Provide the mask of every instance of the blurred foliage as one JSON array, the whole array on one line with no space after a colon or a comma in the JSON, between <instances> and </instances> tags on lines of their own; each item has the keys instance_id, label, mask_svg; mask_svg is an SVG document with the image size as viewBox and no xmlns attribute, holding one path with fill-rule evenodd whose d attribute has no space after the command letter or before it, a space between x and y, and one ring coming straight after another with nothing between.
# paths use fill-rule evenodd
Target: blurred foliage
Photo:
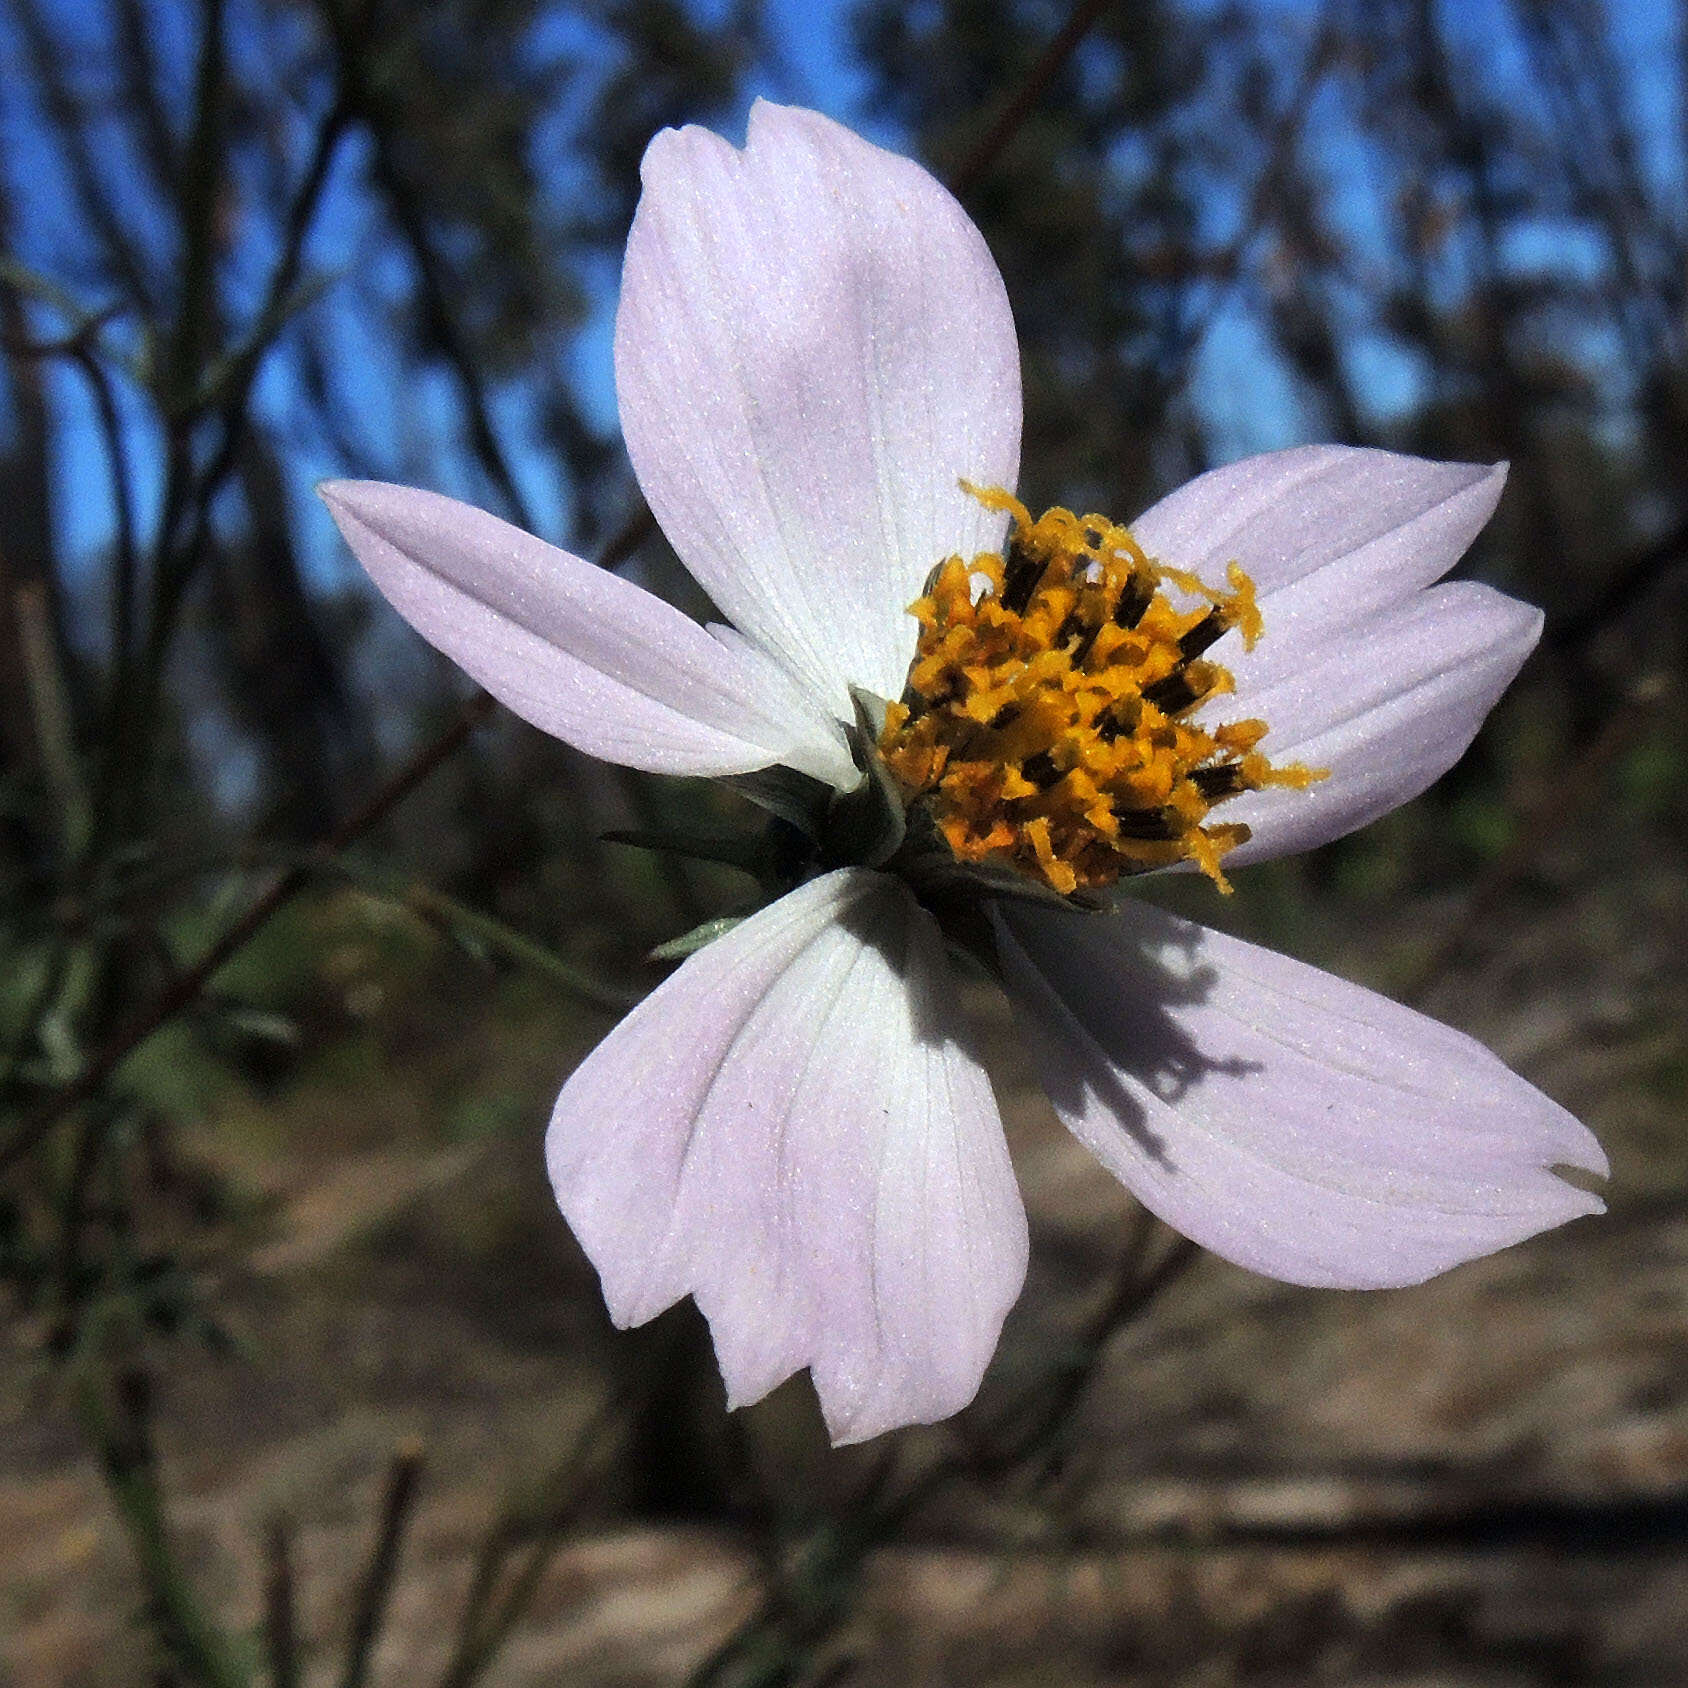
<instances>
[{"instance_id":1,"label":"blurred foliage","mask_svg":"<svg viewBox=\"0 0 1688 1688\"><path fill-rule=\"evenodd\" d=\"M749 829L752 813L733 796L601 768L507 719L481 731L353 855L307 853L463 695L351 574L310 489L326 473L442 487L589 552L617 530L636 498L611 418L603 340L644 144L659 126L695 120L736 133L751 91L801 95L788 11L686 0L4 0L0 243L0 1105L21 1152L30 1118L219 935L268 875L305 863L312 885L78 1110L7 1163L0 1264L34 1350L62 1381L136 1550L164 1680L255 1681L242 1618L208 1625L171 1552L152 1426L155 1386L191 1344L235 1355L216 1287L264 1240L269 1197L242 1181L242 1151L280 1128L426 1158L532 1134L564 1058L651 979L644 952L753 899L745 874L605 843L607 831ZM1464 886L1491 900L1529 886L1533 857L1581 807L1607 806L1612 826L1681 842L1688 831L1681 701L1688 432L1688 189L1682 166L1681 14L1579 0L1333 0L1323 5L1145 0L1105 8L967 198L1007 278L1025 362L1027 498L1128 512L1200 468L1257 447L1328 438L1513 464L1506 502L1470 567L1548 609L1545 648L1475 755L1433 796L1312 861L1265 870L1239 920L1297 947L1322 900L1363 912ZM961 1468L1041 1483L1088 1367L1161 1270L1146 1235L1096 1324L932 1470L838 1468L825 1506L781 1499L722 1422L705 1344L682 1315L616 1347L606 1414L488 1537L448 1681L470 1682L502 1647L592 1479L621 1506L727 1515L766 1543L767 1598L699 1680L779 1683L825 1675L865 1557ZM857 0L846 12L864 120L953 174L1024 82L1068 14L1052 0ZM266 1655L279 1684L292 1657L286 1531L276 1528ZM591 1286L535 1274L571 1310L570 1343L602 1333ZM705 607L657 538L630 565L694 609ZM377 1539L356 1610L376 1625L394 1568ZM416 1468L398 1463L382 1528L401 1536ZM1657 1083L1680 1098L1681 1055L1664 1056Z\"/></svg>"}]
</instances>

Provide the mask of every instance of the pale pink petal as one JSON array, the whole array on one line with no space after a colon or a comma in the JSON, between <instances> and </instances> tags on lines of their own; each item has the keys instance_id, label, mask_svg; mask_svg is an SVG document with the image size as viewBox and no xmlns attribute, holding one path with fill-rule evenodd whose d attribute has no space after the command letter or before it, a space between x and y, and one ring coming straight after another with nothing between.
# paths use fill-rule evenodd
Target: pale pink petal
<instances>
[{"instance_id":1,"label":"pale pink petal","mask_svg":"<svg viewBox=\"0 0 1688 1688\"><path fill-rule=\"evenodd\" d=\"M1214 648L1213 657L1231 667L1239 681L1301 663L1338 628L1366 620L1444 575L1464 553L1493 512L1505 481L1505 466L1441 463L1377 450L1319 445L1254 456L1199 476L1158 503L1131 525L1149 555L1222 586L1228 563L1239 562L1256 584L1267 630L1253 653L1245 656L1235 635Z\"/></svg>"},{"instance_id":2,"label":"pale pink petal","mask_svg":"<svg viewBox=\"0 0 1688 1688\"><path fill-rule=\"evenodd\" d=\"M1410 1284L1601 1207L1597 1198L1561 1180L1548 1169L1559 1164L1605 1174L1605 1158L1587 1129L1468 1037L1319 970L1133 902L1111 916L1014 909L998 913L999 954L1010 993L1031 1024L1045 1086L1064 1121L1103 1164L1164 1220L1214 1252L1255 1271L1301 1284L1361 1288Z\"/></svg>"},{"instance_id":3,"label":"pale pink petal","mask_svg":"<svg viewBox=\"0 0 1688 1688\"><path fill-rule=\"evenodd\" d=\"M1305 791L1274 790L1229 801L1215 819L1249 824L1255 836L1227 860L1233 866L1305 849L1350 832L1420 793L1458 759L1540 635L1538 612L1485 589L1463 586L1425 591L1457 562L1495 509L1506 467L1436 462L1369 449L1312 445L1254 457L1201 475L1150 509L1132 527L1149 554L1219 585L1234 560L1257 586L1265 631L1251 653L1234 632L1213 647L1210 657L1230 670L1237 686L1200 712L1204 722L1263 718L1271 729L1263 747L1272 758L1328 769L1329 777Z\"/></svg>"},{"instance_id":4,"label":"pale pink petal","mask_svg":"<svg viewBox=\"0 0 1688 1688\"><path fill-rule=\"evenodd\" d=\"M1254 691L1217 700L1204 711L1211 720L1259 718L1269 723L1261 748L1279 765L1295 763L1326 771L1327 777L1301 790L1274 787L1226 801L1214 811L1214 820L1249 824L1253 836L1225 859L1234 866L1305 850L1357 829L1422 792L1459 758L1540 637L1541 612L1474 582L1454 582L1423 591L1371 621L1347 629L1301 667Z\"/></svg>"},{"instance_id":5,"label":"pale pink petal","mask_svg":"<svg viewBox=\"0 0 1688 1688\"><path fill-rule=\"evenodd\" d=\"M617 389L626 444L646 497L677 553L737 628L780 658L833 715L851 719L851 683L890 698L900 695L918 629L905 609L944 556L996 547L1005 525L959 489L959 478L1012 488L1017 471L1021 413L1017 343L1003 284L981 236L952 197L917 164L874 147L823 116L758 102L743 152L699 127L659 133L642 163L643 191L628 244L615 340Z\"/></svg>"},{"instance_id":6,"label":"pale pink petal","mask_svg":"<svg viewBox=\"0 0 1688 1688\"><path fill-rule=\"evenodd\" d=\"M785 687L773 690L763 669L654 595L477 509L431 492L372 482L335 481L319 489L345 539L383 595L419 633L524 720L594 756L636 768L672 774L721 775L783 763L848 789L858 777L837 727Z\"/></svg>"},{"instance_id":7,"label":"pale pink petal","mask_svg":"<svg viewBox=\"0 0 1688 1688\"><path fill-rule=\"evenodd\" d=\"M561 1208L599 1271L611 1316L622 1326L644 1322L689 1293L709 1319L731 1405L755 1401L798 1368L809 1366L834 1441L857 1441L902 1424L940 1420L971 1400L1025 1272L1026 1225L989 1083L951 1025L953 987L935 924L891 878L850 868L807 883L699 952L614 1030L571 1077L557 1102L546 1153Z\"/></svg>"}]
</instances>

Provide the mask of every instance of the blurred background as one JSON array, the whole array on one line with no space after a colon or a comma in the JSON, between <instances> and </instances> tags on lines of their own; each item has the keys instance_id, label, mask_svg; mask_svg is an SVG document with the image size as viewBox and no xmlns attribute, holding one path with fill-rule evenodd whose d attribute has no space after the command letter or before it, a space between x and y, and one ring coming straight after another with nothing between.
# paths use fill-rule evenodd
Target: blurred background
<instances>
[{"instance_id":1,"label":"blurred background","mask_svg":"<svg viewBox=\"0 0 1688 1688\"><path fill-rule=\"evenodd\" d=\"M1688 6L1656 0L989 0L0 0L0 1276L0 1684L433 1684L1659 1684L1688 1681L1688 732ZM978 1405L953 1424L831 1453L803 1377L732 1419L693 1309L617 1335L545 1185L539 1144L558 1081L663 969L647 952L755 891L737 871L603 842L611 829L756 824L729 796L598 766L489 709L374 598L311 491L325 475L375 476L450 491L705 609L648 525L619 442L608 345L640 153L657 127L695 120L738 139L755 95L814 105L959 183L1005 274L1026 362L1025 498L1127 516L1199 469L1257 450L1324 439L1513 465L1501 511L1462 569L1547 608L1544 643L1463 764L1426 797L1337 847L1240 874L1234 899L1180 885L1179 906L1388 991L1473 1032L1594 1127L1612 1155L1611 1211L1415 1290L1360 1296L1289 1290L1177 1247L1057 1130L993 1001L978 996L1033 1224L1033 1272Z\"/></svg>"}]
</instances>

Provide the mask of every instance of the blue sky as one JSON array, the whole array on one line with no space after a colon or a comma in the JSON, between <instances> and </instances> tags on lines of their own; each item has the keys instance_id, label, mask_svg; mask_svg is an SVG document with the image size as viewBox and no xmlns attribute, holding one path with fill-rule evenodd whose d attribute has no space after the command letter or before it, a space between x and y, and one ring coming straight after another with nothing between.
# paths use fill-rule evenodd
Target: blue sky
<instances>
[{"instance_id":1,"label":"blue sky","mask_svg":"<svg viewBox=\"0 0 1688 1688\"><path fill-rule=\"evenodd\" d=\"M1235 299L1217 318L1192 372L1195 403L1212 424L1222 456L1295 442L1310 425L1284 375L1268 354L1252 312ZM864 127L866 82L848 52L847 0L768 0L782 66L747 91L812 103L836 116ZM1655 170L1676 180L1681 170L1676 7L1642 0L1615 0L1626 77L1646 118L1645 143ZM91 555L105 545L112 523L106 473L82 381L61 366L52 374L54 399L67 423L61 518L66 555ZM18 102L19 77L6 77L14 93L3 99L5 166L14 179L13 199L48 219L65 216L72 200L35 114ZM606 266L595 282L591 319L567 352L565 368L602 428L612 432L615 419L609 348L615 293L614 267ZM496 407L510 455L548 534L566 540L568 516L549 465L538 457L526 421L531 394L511 390ZM1505 25L1507 0L1463 0L1447 9L1462 49L1491 59L1499 75L1529 92L1516 42ZM1363 248L1365 218L1377 211L1368 201L1365 157L1340 137L1340 115L1324 117L1316 105L1309 133L1325 121L1334 128L1323 154ZM1404 407L1413 399L1413 371L1380 340L1348 346L1368 395L1381 413ZM342 191L330 199L311 257L324 268L367 220L353 187L356 158L342 159ZM451 429L455 415L449 382L432 377L408 389L394 408L394 426ZM145 493L156 484L157 447L140 404L125 395L144 521L151 517ZM1290 46L1307 38L1318 8L1291 0L1254 0L1264 25ZM345 579L345 562L324 519L305 507L308 553L325 580ZM57 0L56 12L73 38L102 13L82 0ZM165 56L185 101L191 76L192 43L184 40ZM349 340L342 350L353 366L367 365L372 383L382 379L378 349ZM339 466L301 454L294 466L302 497L310 480ZM274 374L260 392L267 406L283 412L290 397ZM0 64L18 59L18 44L0 24ZM1564 262L1568 253L1544 230L1542 259ZM590 27L560 16L558 31L589 40ZM874 138L895 146L901 138L880 125L865 125ZM359 252L371 264L403 262L391 254ZM465 470L462 484L445 490L473 493L475 481ZM33 228L25 250L50 244ZM1185 0L1194 10L1212 0ZM181 14L159 5L160 17Z\"/></svg>"}]
</instances>

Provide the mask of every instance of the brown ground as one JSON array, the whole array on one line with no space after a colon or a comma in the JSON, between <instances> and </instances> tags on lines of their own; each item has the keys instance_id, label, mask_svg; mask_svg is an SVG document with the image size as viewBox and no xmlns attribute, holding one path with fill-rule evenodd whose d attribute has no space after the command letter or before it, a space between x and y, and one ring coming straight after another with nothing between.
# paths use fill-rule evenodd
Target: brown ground
<instances>
[{"instance_id":1,"label":"brown ground","mask_svg":"<svg viewBox=\"0 0 1688 1688\"><path fill-rule=\"evenodd\" d=\"M1206 1259L1109 1352L1051 1481L945 1495L868 1560L851 1615L821 1652L833 1682L872 1684L1336 1684L1402 1688L1688 1683L1688 1064L1688 887L1679 855L1607 857L1585 831L1515 891L1427 1007L1468 1027L1593 1124L1613 1153L1612 1211L1415 1290L1362 1296L1294 1291ZM428 1462L373 1680L382 1685L432 1682L461 1607L479 1534L506 1495L528 1493L650 1341L606 1332L586 1270L548 1200L537 1150L547 1091L592 1029L559 1030L554 1009L535 1008L413 1056L417 1082L358 1096L356 1134L344 1128L350 1090L326 1078L267 1103L229 1101L196 1140L250 1195L272 1202L249 1267L213 1271L217 1305L251 1352L177 1371L159 1424L181 1539L210 1605L237 1630L258 1619L263 1525L278 1509L293 1518L303 1625L324 1681L368 1544L382 1471L401 1437L421 1437ZM677 1683L755 1607L765 1572L754 1535L699 1475L723 1444L709 1376L675 1361L677 1383L645 1419L641 1454L612 1461L488 1683ZM126 1685L148 1680L128 1551L73 1424L15 1332L0 1470L0 1683ZM1034 1226L1034 1274L989 1387L1046 1357L1117 1251L1129 1204L1053 1125L998 1021L1004 1095ZM797 1521L862 1481L873 1454L824 1452L801 1379L738 1421L737 1454ZM1459 907L1452 901L1383 914L1356 937L1305 928L1298 946L1358 978L1395 978ZM429 1119L442 1061L477 1071L511 1127L448 1143Z\"/></svg>"}]
</instances>

